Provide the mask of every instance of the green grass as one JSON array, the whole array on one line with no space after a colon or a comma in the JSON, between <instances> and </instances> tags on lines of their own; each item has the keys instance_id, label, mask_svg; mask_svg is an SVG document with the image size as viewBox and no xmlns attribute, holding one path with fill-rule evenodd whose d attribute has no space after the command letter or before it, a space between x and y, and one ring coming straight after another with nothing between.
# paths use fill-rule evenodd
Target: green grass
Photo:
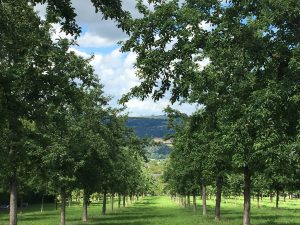
<instances>
[{"instance_id":1,"label":"green grass","mask_svg":"<svg viewBox=\"0 0 300 225\"><path fill-rule=\"evenodd\" d=\"M67 225L78 225L82 224L95 225L105 224L124 225L216 225L242 225L242 200L236 200L232 199L226 200L223 199L222 206L222 221L214 221L213 200L208 200L208 214L205 218L201 214L201 206L198 206L198 211L194 214L190 208L184 208L173 202L166 196L161 197L147 197L143 200L141 200L135 204L125 208L118 209L111 213L108 205L108 215L101 216L101 205L93 205L89 207L89 222L83 224L80 220L81 214L81 206L75 206L67 207ZM300 225L300 200L287 200L286 204L280 201L281 209L274 209L274 203L270 204L269 199L266 198L262 201L261 208L257 209L254 202L252 209L252 224L257 225ZM18 225L52 225L59 224L59 210L55 210L53 205L46 205L44 213L40 213L38 204L25 209L22 215L18 215L19 221ZM7 212L0 212L0 224L8 224L8 217ZM201 199L197 199L199 204Z\"/></svg>"}]
</instances>

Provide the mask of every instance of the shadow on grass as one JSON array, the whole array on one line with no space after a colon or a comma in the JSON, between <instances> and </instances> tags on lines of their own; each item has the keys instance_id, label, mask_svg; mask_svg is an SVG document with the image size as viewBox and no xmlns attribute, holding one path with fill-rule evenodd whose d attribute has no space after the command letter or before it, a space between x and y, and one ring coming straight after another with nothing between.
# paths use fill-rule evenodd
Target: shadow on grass
<instances>
[{"instance_id":1,"label":"shadow on grass","mask_svg":"<svg viewBox=\"0 0 300 225\"><path fill-rule=\"evenodd\" d=\"M132 214L134 213L127 214L123 213L118 215L119 214L113 215L112 214L99 218L89 219L89 223L94 224L92 225L109 224L121 225L123 224L142 225L147 225L149 224L149 220L164 218L164 219L173 216L172 214L165 214L161 215L153 214L146 213L148 214ZM74 222L78 222L78 220L76 219L70 219L67 221Z\"/></svg>"}]
</instances>

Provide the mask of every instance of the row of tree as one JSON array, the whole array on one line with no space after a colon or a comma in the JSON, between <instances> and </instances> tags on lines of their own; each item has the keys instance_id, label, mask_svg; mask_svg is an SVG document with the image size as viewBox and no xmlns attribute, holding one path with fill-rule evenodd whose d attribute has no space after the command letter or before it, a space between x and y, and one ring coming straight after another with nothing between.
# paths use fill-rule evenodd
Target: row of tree
<instances>
[{"instance_id":1,"label":"row of tree","mask_svg":"<svg viewBox=\"0 0 300 225\"><path fill-rule=\"evenodd\" d=\"M203 215L206 215L207 211L206 201L209 196L215 195L215 219L221 220L221 200L222 196L226 198L238 198L244 194L244 179L240 169L236 166L236 162L231 152L227 151L222 153L215 147L217 140L213 138L213 134L206 129L208 125L205 121L200 119L199 116L204 116L205 110L191 116L187 116L174 111L169 110L173 128L176 129L176 135L174 136L173 149L165 166L164 179L166 183L166 191L173 197L179 197L181 205L189 205L191 195L193 198L194 211L196 206L196 196L202 196L202 203ZM276 157L282 165L271 159L272 155L268 156L268 161L256 171L251 173L251 195L257 202L257 207L260 207L260 200L264 197L269 197L271 202L273 202L273 197L276 197L275 206L279 208L279 199L282 195L284 202L286 197L299 197L299 181L295 178L299 176L299 164L297 163L298 157L291 157L293 149L288 152ZM196 121L202 121L198 125ZM185 202L187 197L188 203ZM282 154L282 152L277 153Z\"/></svg>"},{"instance_id":2,"label":"row of tree","mask_svg":"<svg viewBox=\"0 0 300 225\"><path fill-rule=\"evenodd\" d=\"M105 200L107 193L129 196L145 193L149 187L150 178L143 169L145 157L143 151L145 143L125 127L126 116L120 116L121 110L108 107L109 98L105 97L98 77L89 63L91 59L84 59L68 49L73 42L64 39L52 40L51 35L51 23L55 18L68 16L70 5L61 3L60 8L56 7L54 2L48 4L48 18L42 21L34 11L33 5L41 1L9 0L0 2L0 25L1 29L0 42L0 142L1 149L0 156L0 171L1 189L10 191L10 225L17 225L17 195L30 190L45 194L59 195L61 203L61 225L65 225L65 213L66 199L75 188L83 191L83 221L87 221L87 207L90 195L95 192L102 192ZM65 28L71 33L70 22L68 19L64 24ZM107 4L99 6L102 10L107 8Z\"/></svg>"},{"instance_id":3,"label":"row of tree","mask_svg":"<svg viewBox=\"0 0 300 225\"><path fill-rule=\"evenodd\" d=\"M202 0L149 1L151 7L138 0L137 8L141 15L138 19L129 19L129 39L123 43L123 51L134 51L137 55L137 74L141 81L140 85L133 88L122 100L126 101L134 96L143 99L150 96L155 100L160 100L167 92L171 102L183 101L201 105L201 109L191 117L189 124L176 138L175 144L178 155L172 154L175 174L188 173L192 178L181 182L180 187L181 193L189 181L196 189L201 183L205 185L215 180L216 190L216 217L219 218L222 187L225 174L234 172L243 174L244 213L243 218L243 225L250 225L250 210L251 188L255 176L267 177L271 179L272 189L286 189L289 180L294 180L294 185L299 184L299 168L300 150L299 146L300 108L299 100L300 92L299 74L300 70L300 37L299 32L300 10L300 2L291 0L277 1Z\"/></svg>"}]
</instances>

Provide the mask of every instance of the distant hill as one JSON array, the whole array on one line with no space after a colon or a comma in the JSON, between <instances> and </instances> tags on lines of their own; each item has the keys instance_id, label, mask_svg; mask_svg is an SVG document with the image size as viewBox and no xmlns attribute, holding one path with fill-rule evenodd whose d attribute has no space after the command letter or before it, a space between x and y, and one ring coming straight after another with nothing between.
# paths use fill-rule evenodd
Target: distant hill
<instances>
[{"instance_id":1,"label":"distant hill","mask_svg":"<svg viewBox=\"0 0 300 225\"><path fill-rule=\"evenodd\" d=\"M142 138L148 137L151 138L155 139L159 138L163 138L168 134L173 133L173 131L167 128L167 117L163 116L152 116L150 117L129 117L127 122L127 126L131 128L135 131L136 135ZM157 145L149 146L147 149L149 158L152 159L165 159L169 154L171 149L166 145L164 144L159 144L161 145Z\"/></svg>"},{"instance_id":2,"label":"distant hill","mask_svg":"<svg viewBox=\"0 0 300 225\"><path fill-rule=\"evenodd\" d=\"M172 133L172 131L167 128L167 117L163 116L153 116L151 117L129 117L127 122L127 126L132 128L139 137L149 137L156 138L156 137L160 138L164 138L168 133Z\"/></svg>"}]
</instances>

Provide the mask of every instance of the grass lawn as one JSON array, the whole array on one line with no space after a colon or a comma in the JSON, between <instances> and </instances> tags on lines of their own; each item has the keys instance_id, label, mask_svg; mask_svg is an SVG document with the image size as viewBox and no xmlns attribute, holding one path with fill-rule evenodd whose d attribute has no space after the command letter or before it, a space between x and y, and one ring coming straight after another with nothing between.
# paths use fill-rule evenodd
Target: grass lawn
<instances>
[{"instance_id":1,"label":"grass lawn","mask_svg":"<svg viewBox=\"0 0 300 225\"><path fill-rule=\"evenodd\" d=\"M162 196L160 197L147 197L128 207L115 210L114 212L110 212L109 208L106 216L101 216L101 205L93 205L89 207L89 222L83 224L80 220L81 216L81 206L75 206L67 207L67 225L78 225L82 224L97 225L107 224L122 225L211 225L242 225L242 209L243 207L242 200L235 200L231 199L222 201L222 221L214 221L214 216L213 201L208 199L208 216L204 217L201 214L201 206L198 206L198 213L193 213L191 208L184 208L171 201L169 197ZM286 203L280 202L281 209L274 209L274 203L269 203L269 199L265 198L261 203L261 208L256 208L254 203L252 209L252 225L300 225L300 200L287 200ZM22 215L18 214L18 225L54 225L59 224L59 210L55 210L53 205L45 205L44 213L40 213L38 205L28 207L24 211ZM8 224L8 212L1 211L0 216L0 225L4 225ZM201 199L197 199L199 204Z\"/></svg>"}]
</instances>

